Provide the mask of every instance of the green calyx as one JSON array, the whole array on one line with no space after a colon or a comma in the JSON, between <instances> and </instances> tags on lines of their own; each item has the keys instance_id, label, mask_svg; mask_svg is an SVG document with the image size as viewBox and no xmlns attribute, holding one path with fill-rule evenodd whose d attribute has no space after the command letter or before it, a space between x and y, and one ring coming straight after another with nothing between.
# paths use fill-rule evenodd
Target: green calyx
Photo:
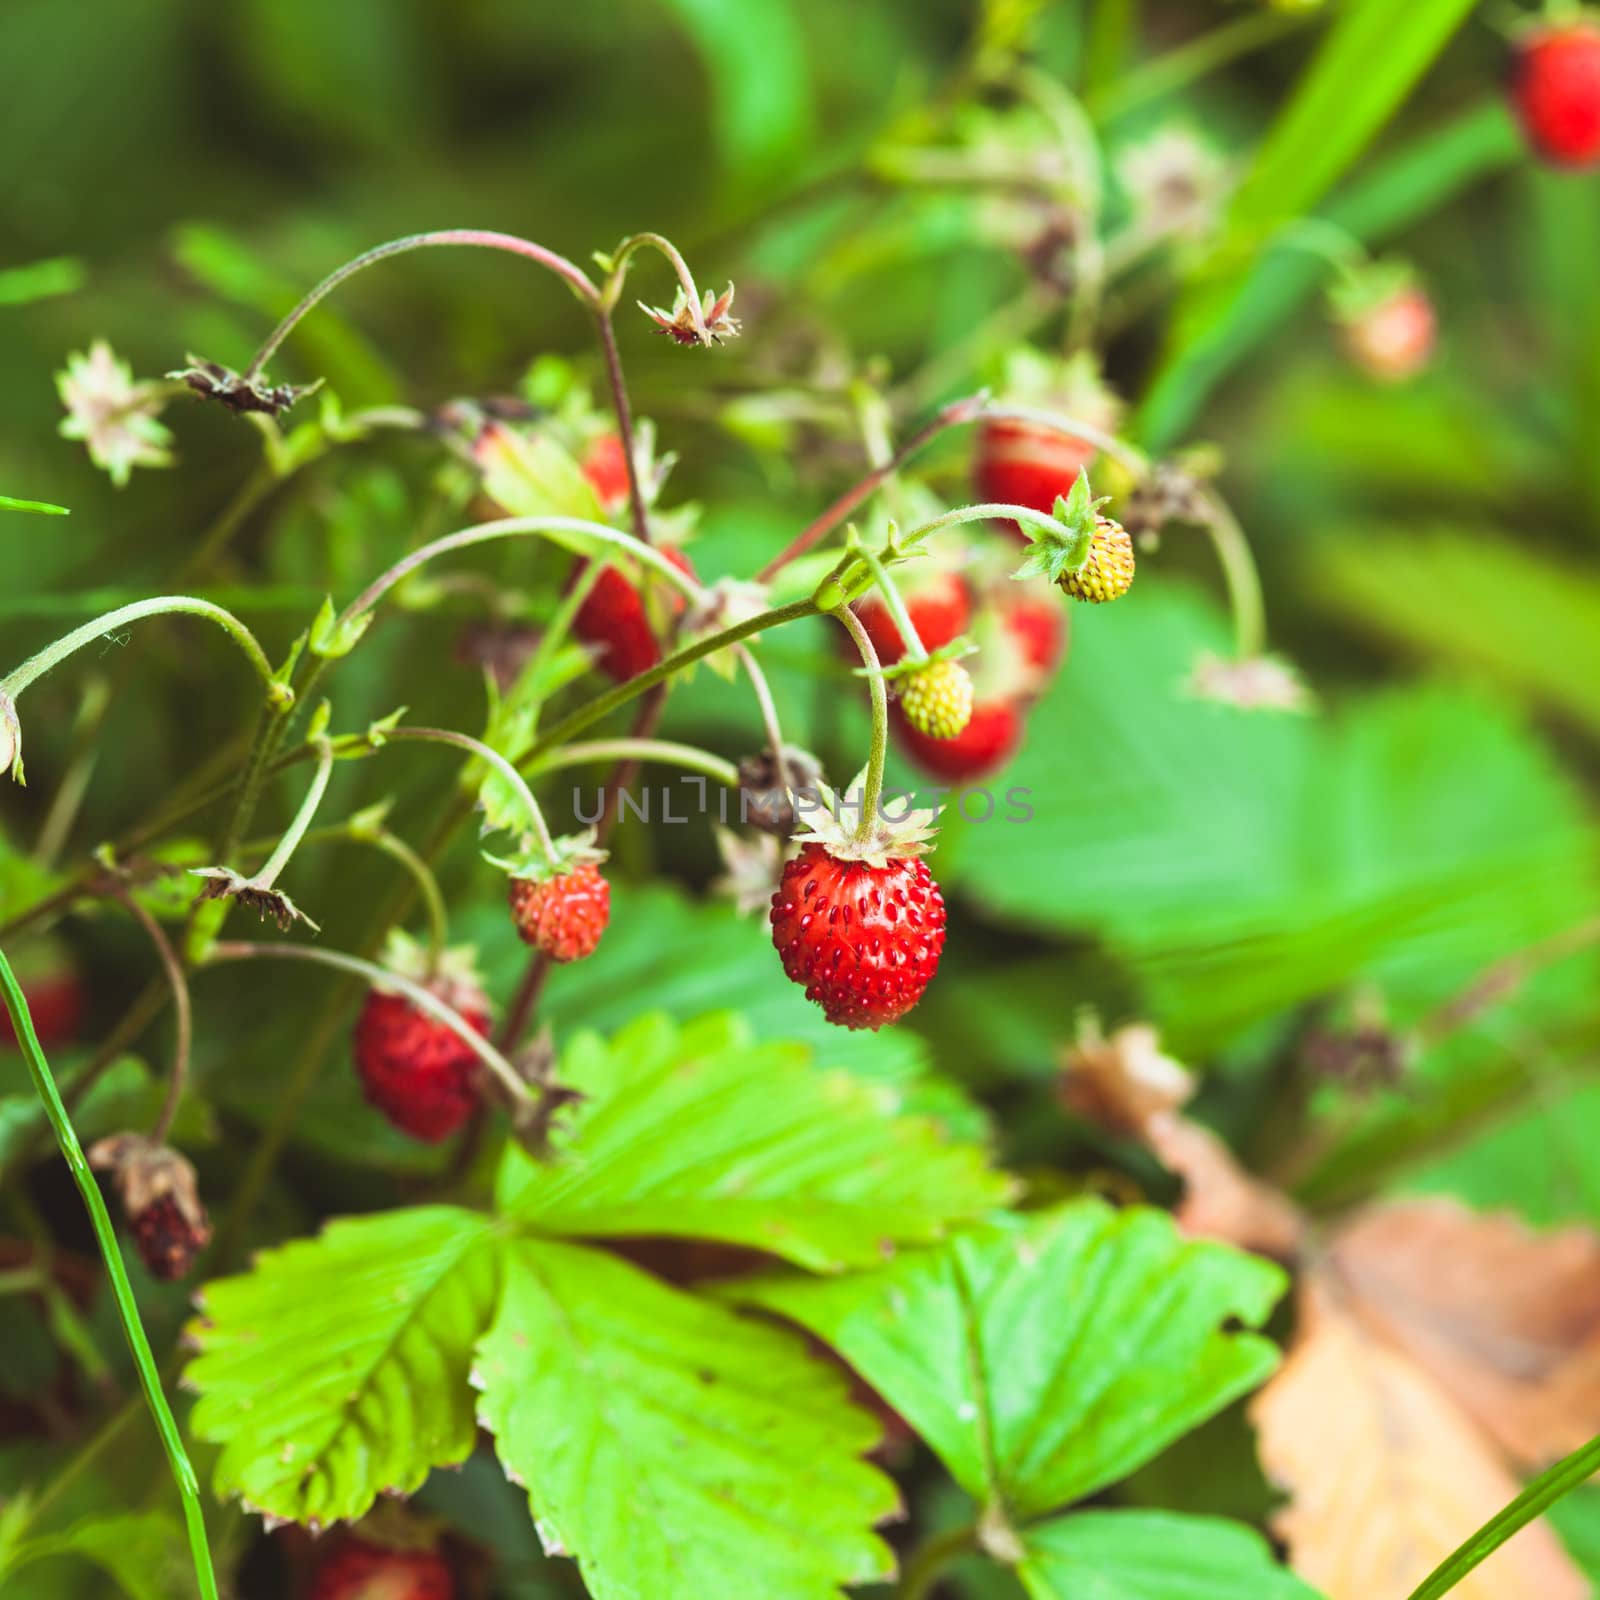
<instances>
[{"instance_id":1,"label":"green calyx","mask_svg":"<svg viewBox=\"0 0 1600 1600\"><path fill-rule=\"evenodd\" d=\"M502 857L484 852L484 859L513 878L542 882L566 875L584 864L599 864L607 858L607 852L595 845L595 830L591 828L582 833L553 839L548 849L531 835L523 836L515 853Z\"/></svg>"},{"instance_id":2,"label":"green calyx","mask_svg":"<svg viewBox=\"0 0 1600 1600\"><path fill-rule=\"evenodd\" d=\"M1031 540L1030 548L1012 578L1018 580L1040 575L1057 584L1066 576L1082 570L1089 558L1094 537L1101 520L1097 513L1108 497L1092 497L1086 471L1081 470L1068 496L1057 498L1052 514L1062 531L1033 527L1024 528Z\"/></svg>"}]
</instances>

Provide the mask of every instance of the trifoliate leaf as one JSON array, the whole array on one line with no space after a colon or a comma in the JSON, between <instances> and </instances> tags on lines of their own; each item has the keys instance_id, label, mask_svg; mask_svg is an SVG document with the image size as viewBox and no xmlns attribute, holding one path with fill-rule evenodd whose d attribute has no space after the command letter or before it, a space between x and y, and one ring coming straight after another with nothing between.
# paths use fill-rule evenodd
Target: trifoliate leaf
<instances>
[{"instance_id":1,"label":"trifoliate leaf","mask_svg":"<svg viewBox=\"0 0 1600 1600\"><path fill-rule=\"evenodd\" d=\"M1221 1519L1137 1510L1085 1512L1040 1523L1023 1534L1024 1557L1018 1569L1031 1600L1159 1600L1316 1600L1316 1592L1276 1563L1265 1540L1250 1528Z\"/></svg>"},{"instance_id":2,"label":"trifoliate leaf","mask_svg":"<svg viewBox=\"0 0 1600 1600\"><path fill-rule=\"evenodd\" d=\"M894 1098L844 1072L818 1070L804 1045L755 1042L748 1024L725 1012L680 1027L660 1013L636 1020L608 1042L595 1033L580 1033L569 1042L556 1081L586 1097L566 1118L556 1160L538 1166L514 1146L505 1159L499 1185L501 1206L539 1232L589 1236L671 1235L719 1240L759 1248L816 1271L875 1264L896 1244L927 1242L1005 1202L1010 1184L987 1166L979 1147L950 1141L930 1121L894 1115Z\"/></svg>"},{"instance_id":3,"label":"trifoliate leaf","mask_svg":"<svg viewBox=\"0 0 1600 1600\"><path fill-rule=\"evenodd\" d=\"M1277 1348L1254 1333L1224 1331L1230 1321L1258 1327L1284 1288L1284 1275L1272 1264L1216 1244L1185 1241L1166 1214L1142 1208L1118 1213L1095 1200L1025 1217L1003 1216L934 1250L910 1254L877 1271L835 1280L774 1277L735 1285L729 1292L790 1317L832 1345L932 1446L961 1485L1004 1522L1040 1515L1124 1478L1183 1434L1262 1381L1276 1364Z\"/></svg>"},{"instance_id":4,"label":"trifoliate leaf","mask_svg":"<svg viewBox=\"0 0 1600 1600\"><path fill-rule=\"evenodd\" d=\"M877 1424L850 1404L843 1375L812 1357L792 1336L670 1288L615 1257L567 1244L527 1240L508 1249L501 1309L479 1347L473 1378L482 1391L478 1412L508 1473L526 1488L545 1548L574 1556L593 1600L701 1600L714 1595L782 1596L784 1600L838 1600L841 1586L882 1578L893 1568L889 1551L870 1530L898 1506L894 1485L858 1457L875 1442Z\"/></svg>"},{"instance_id":5,"label":"trifoliate leaf","mask_svg":"<svg viewBox=\"0 0 1600 1600\"><path fill-rule=\"evenodd\" d=\"M187 1369L187 1383L201 1394L191 1418L195 1435L222 1446L215 1477L218 1495L236 1495L260 1513L315 1525L362 1516L381 1492L414 1492L432 1467L462 1462L472 1451L476 1428L467 1378L472 1347L492 1316L499 1278L498 1239L488 1219L453 1207L426 1207L331 1223L320 1237L264 1253L249 1274L208 1284L201 1297L202 1314L189 1331L200 1352Z\"/></svg>"}]
</instances>

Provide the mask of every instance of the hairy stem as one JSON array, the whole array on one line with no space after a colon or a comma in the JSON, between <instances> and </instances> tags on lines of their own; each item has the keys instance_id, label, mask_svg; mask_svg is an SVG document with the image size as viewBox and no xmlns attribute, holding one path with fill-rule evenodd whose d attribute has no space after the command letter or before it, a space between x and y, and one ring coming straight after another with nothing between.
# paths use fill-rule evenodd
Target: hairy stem
<instances>
[{"instance_id":1,"label":"hairy stem","mask_svg":"<svg viewBox=\"0 0 1600 1600\"><path fill-rule=\"evenodd\" d=\"M652 540L643 486L639 477L633 417L610 308L603 306L596 311L596 327L604 358L608 384L618 429L618 436L624 454L629 494L630 514L634 535L642 544L650 544Z\"/></svg>"},{"instance_id":2,"label":"hairy stem","mask_svg":"<svg viewBox=\"0 0 1600 1600\"><path fill-rule=\"evenodd\" d=\"M584 303L593 306L598 303L599 291L582 269L568 259L530 240L489 230L457 229L432 231L408 236L379 245L340 267L314 287L282 321L263 344L243 375L248 382L256 379L295 326L331 292L359 272L388 258L423 248L442 247L473 247L506 251L534 261L562 277Z\"/></svg>"},{"instance_id":3,"label":"hairy stem","mask_svg":"<svg viewBox=\"0 0 1600 1600\"><path fill-rule=\"evenodd\" d=\"M507 537L550 536L562 533L576 534L631 555L696 603L704 597L701 586L656 549L632 535L599 523L568 517L548 516L499 519L443 536L416 549L379 576L347 606L333 625L336 630L369 612L388 591L422 565L440 555Z\"/></svg>"},{"instance_id":4,"label":"hairy stem","mask_svg":"<svg viewBox=\"0 0 1600 1600\"><path fill-rule=\"evenodd\" d=\"M816 613L816 603L808 597L733 624L716 634L692 642L638 676L617 685L579 708L542 735L530 753L531 761L572 739L575 735L702 658L760 632Z\"/></svg>"},{"instance_id":5,"label":"hairy stem","mask_svg":"<svg viewBox=\"0 0 1600 1600\"><path fill-rule=\"evenodd\" d=\"M862 842L870 836L880 805L888 739L887 693L877 652L860 620L848 606L842 606L832 613L848 631L866 669L871 699L872 730L870 752L856 836Z\"/></svg>"},{"instance_id":6,"label":"hairy stem","mask_svg":"<svg viewBox=\"0 0 1600 1600\"><path fill-rule=\"evenodd\" d=\"M120 1321L135 1363L147 1404L155 1421L182 1503L190 1549L202 1600L217 1600L218 1591L211 1560L197 1480L169 1406L141 1319L105 1202L58 1093L45 1056L35 1034L26 999L4 953L0 951L0 990L35 1088L87 1210L112 1289Z\"/></svg>"},{"instance_id":7,"label":"hairy stem","mask_svg":"<svg viewBox=\"0 0 1600 1600\"><path fill-rule=\"evenodd\" d=\"M208 963L256 959L294 960L322 965L366 979L370 984L397 990L414 1006L445 1026L477 1056L516 1101L528 1100L528 1088L509 1061L448 1004L423 986L364 958L315 945L272 944L246 941L219 941L209 953Z\"/></svg>"},{"instance_id":8,"label":"hairy stem","mask_svg":"<svg viewBox=\"0 0 1600 1600\"><path fill-rule=\"evenodd\" d=\"M15 700L36 680L80 648L100 640L120 627L152 616L171 613L198 615L219 625L236 641L267 689L270 702L277 704L293 696L284 686L274 681L274 672L256 638L246 625L231 613L207 601L190 596L163 596L136 602L102 614L55 641L18 666L0 682L0 692Z\"/></svg>"},{"instance_id":9,"label":"hairy stem","mask_svg":"<svg viewBox=\"0 0 1600 1600\"><path fill-rule=\"evenodd\" d=\"M311 786L290 824L268 859L254 876L257 884L264 889L273 886L307 831L324 796L330 780L334 761L333 744L326 738L319 738L315 743L318 764Z\"/></svg>"},{"instance_id":10,"label":"hairy stem","mask_svg":"<svg viewBox=\"0 0 1600 1600\"><path fill-rule=\"evenodd\" d=\"M384 740L405 740L437 743L464 750L492 767L511 788L527 814L529 829L546 861L554 863L555 846L541 809L528 784L513 764L492 747L466 734L444 729L403 727L386 731Z\"/></svg>"},{"instance_id":11,"label":"hairy stem","mask_svg":"<svg viewBox=\"0 0 1600 1600\"><path fill-rule=\"evenodd\" d=\"M732 763L694 746L671 741L628 737L565 744L537 762L534 770L543 773L605 760L652 761L676 766L699 773L730 788L738 788L739 772Z\"/></svg>"},{"instance_id":12,"label":"hairy stem","mask_svg":"<svg viewBox=\"0 0 1600 1600\"><path fill-rule=\"evenodd\" d=\"M1236 653L1240 660L1249 660L1260 654L1265 644L1266 629L1263 593L1259 575L1248 541L1236 518L1219 496L1210 495L1207 502L1206 530L1211 539L1223 572L1234 622Z\"/></svg>"}]
</instances>

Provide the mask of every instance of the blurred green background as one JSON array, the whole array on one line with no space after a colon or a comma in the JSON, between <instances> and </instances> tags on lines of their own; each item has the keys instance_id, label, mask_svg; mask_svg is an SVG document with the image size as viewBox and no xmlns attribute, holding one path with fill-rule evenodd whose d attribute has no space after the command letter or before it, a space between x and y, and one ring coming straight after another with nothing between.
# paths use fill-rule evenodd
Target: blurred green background
<instances>
[{"instance_id":1,"label":"blurred green background","mask_svg":"<svg viewBox=\"0 0 1600 1600\"><path fill-rule=\"evenodd\" d=\"M1106 341L1107 368L1152 449L1209 441L1264 574L1272 646L1300 665L1322 706L1310 719L1253 715L1177 693L1198 649L1227 644L1214 561L1198 535L1170 534L1124 605L1078 617L1074 653L1003 780L1042 796L1033 826L950 826L937 863L954 909L944 972L908 1027L882 1039L834 1037L780 977L762 931L699 897L716 864L702 829L622 830L617 922L600 957L551 985L550 1019L611 1028L639 1009L744 1005L764 1031L807 1038L963 1125L992 1125L1005 1158L1064 1183L1122 1164L1159 1191L1161 1178L1064 1117L1050 1087L1079 1003L1160 1022L1175 1050L1213 1069L1203 1108L1242 1148L1326 1206L1401 1184L1517 1207L1532 1220L1600 1219L1600 1160L1570 1130L1595 1111L1596 964L1589 953L1557 964L1417 1062L1401 1091L1359 1092L1314 1080L1301 1060L1305 1033L1372 1013L1403 1032L1512 954L1581 926L1596 906L1595 784L1600 778L1600 189L1531 165L1500 102L1503 40L1481 17L1464 25L1389 124L1320 183L1293 147L1235 257L1177 253L1130 277ZM158 591L257 468L258 439L221 410L175 401L178 471L140 473L120 492L57 429L53 374L101 335L145 377L179 366L189 350L238 366L306 286L371 243L424 228L473 225L525 233L579 260L642 227L672 235L708 286L734 279L746 335L725 353L681 352L625 316L621 336L637 405L681 459L672 494L703 503L702 575L748 574L862 470L851 430L764 414L750 402L869 371L896 398L898 429L984 378L1013 331L991 319L1030 287L985 194L886 181L882 151L938 131L973 54L1028 46L1044 72L1082 92L1105 153L1111 218L1118 154L1169 124L1202 129L1241 175L1340 7L1283 15L1241 0L592 0L584 7L497 0L5 1L0 46L8 77L0 185L0 492L71 506L71 519L0 521L0 637L8 664L91 612L91 596ZM599 375L583 318L559 284L506 257L428 251L362 277L307 323L272 366L278 380L326 379L345 407L513 393L534 359L554 352ZM30 788L0 805L17 856L44 820L86 676L125 679L65 861L143 816L237 724L243 684L209 641L171 630L121 661L93 658L30 694ZM329 590L342 599L448 510L431 441L363 443L314 464L250 512L224 578L276 652ZM205 1180L224 1193L303 1041L284 996L319 996L315 978L271 991L226 973L202 980L197 1066L205 1108L188 1131ZM1345 361L1321 299L1328 264L1274 230L1308 209L1415 263L1440 312L1439 356L1416 382L1379 388ZM377 1127L342 1068L342 1039L253 1232L270 1239L402 1194L431 1161ZM481 726L479 682L452 664L459 610L389 627L337 680L341 724L410 704L421 721ZM788 730L840 764L860 757L864 723L819 626L774 637L767 654ZM93 983L91 1037L118 1016L147 974L138 937L113 920L79 917L61 929ZM415 751L339 773L335 814L400 788L399 832L424 829L450 777ZM355 944L390 869L341 852L300 870L334 945ZM480 933L495 989L511 988L521 960L465 841L445 867L461 933ZM676 697L669 727L737 757L756 741L745 698L704 674ZM518 1507L479 1473L435 1488L446 1514L537 1567ZM1250 19L1257 46L1212 75L1166 90L1139 69L1213 29ZM928 459L929 479L950 500L965 495L967 443L951 439ZM31 1358L0 1375L18 1399L63 1360L31 1328ZM1248 1461L1216 1491L1219 1508L1250 1515L1264 1495ZM60 292L23 300L4 270L49 261ZM25 907L42 881L10 862L0 918ZM672 284L652 261L629 286L665 304ZM149 1289L171 1335L183 1294ZM495 576L528 582L527 560L506 556Z\"/></svg>"}]
</instances>

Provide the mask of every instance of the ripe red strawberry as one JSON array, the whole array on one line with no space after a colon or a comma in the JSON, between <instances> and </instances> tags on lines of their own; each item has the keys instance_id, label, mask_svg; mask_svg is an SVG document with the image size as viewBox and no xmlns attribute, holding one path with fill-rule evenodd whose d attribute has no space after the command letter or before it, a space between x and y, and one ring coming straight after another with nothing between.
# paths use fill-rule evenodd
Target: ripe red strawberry
<instances>
[{"instance_id":1,"label":"ripe red strawberry","mask_svg":"<svg viewBox=\"0 0 1600 1600\"><path fill-rule=\"evenodd\" d=\"M618 682L629 680L656 665L661 659L661 649L641 591L613 565L607 565L580 607L572 625L576 638L597 650L596 664ZM660 579L653 587L666 598L671 615L678 616L684 608L684 597ZM664 549L662 553L686 575L695 576L690 560L679 550Z\"/></svg>"},{"instance_id":2,"label":"ripe red strawberry","mask_svg":"<svg viewBox=\"0 0 1600 1600\"><path fill-rule=\"evenodd\" d=\"M924 649L931 652L951 643L967 628L971 613L971 593L964 579L953 570L929 569L901 591L909 614ZM905 646L882 598L874 591L856 604L856 612L883 665L892 665L902 658ZM842 636L843 648L854 653L847 636Z\"/></svg>"},{"instance_id":3,"label":"ripe red strawberry","mask_svg":"<svg viewBox=\"0 0 1600 1600\"><path fill-rule=\"evenodd\" d=\"M373 989L366 998L354 1032L354 1059L366 1098L403 1132L429 1143L444 1140L464 1122L478 1102L478 1057L456 1033L399 993ZM490 1006L472 970L469 952L451 952L431 977L425 976L426 965L415 945L404 939L392 941L386 964L406 976L410 976L455 1009L474 1031L487 1036L491 1023Z\"/></svg>"},{"instance_id":4,"label":"ripe red strawberry","mask_svg":"<svg viewBox=\"0 0 1600 1600\"><path fill-rule=\"evenodd\" d=\"M1059 666L1065 651L1069 613L1050 592L1033 592L1021 585L1011 585L1011 594L1000 597L999 616L1001 624L1014 642L1023 661L1035 672L1047 677Z\"/></svg>"},{"instance_id":5,"label":"ripe red strawberry","mask_svg":"<svg viewBox=\"0 0 1600 1600\"><path fill-rule=\"evenodd\" d=\"M1512 66L1511 91L1514 108L1529 141L1540 155L1557 166L1582 169L1600 163L1600 23L1592 17L1582 17L1534 28L1519 44Z\"/></svg>"},{"instance_id":6,"label":"ripe red strawberry","mask_svg":"<svg viewBox=\"0 0 1600 1600\"><path fill-rule=\"evenodd\" d=\"M1020 505L1049 514L1058 496L1068 493L1078 474L1095 458L1096 448L1088 441L1029 423L993 421L980 428L974 474L977 493L982 501ZM1000 525L1022 538L1022 529L1011 520Z\"/></svg>"},{"instance_id":7,"label":"ripe red strawberry","mask_svg":"<svg viewBox=\"0 0 1600 1600\"><path fill-rule=\"evenodd\" d=\"M547 877L512 876L509 881L509 904L516 929L521 939L557 962L568 962L592 955L609 921L610 888L593 859L579 859L569 870Z\"/></svg>"},{"instance_id":8,"label":"ripe red strawberry","mask_svg":"<svg viewBox=\"0 0 1600 1600\"><path fill-rule=\"evenodd\" d=\"M1088 440L1029 420L994 418L979 427L973 477L982 501L1018 504L1049 515L1058 496L1068 495L1079 475L1096 457L1099 448ZM1101 430L1114 427L1121 408L1104 383L1094 359L1086 354L1062 362L1025 348L1012 352L1001 393L1005 402L1081 420ZM1007 520L1000 525L1020 537L1026 537L1016 522Z\"/></svg>"},{"instance_id":9,"label":"ripe red strawberry","mask_svg":"<svg viewBox=\"0 0 1600 1600\"><path fill-rule=\"evenodd\" d=\"M929 775L959 785L987 777L1003 767L1019 747L1025 730L1025 715L1021 704L1012 698L975 703L965 728L953 739L937 739L915 729L895 707L897 739L914 762Z\"/></svg>"},{"instance_id":10,"label":"ripe red strawberry","mask_svg":"<svg viewBox=\"0 0 1600 1600\"><path fill-rule=\"evenodd\" d=\"M877 1029L900 1018L918 1002L936 970L945 939L945 907L925 862L913 855L850 859L834 854L821 842L812 842L786 867L772 901L771 918L774 942L788 977L805 986L806 997L820 1004L828 1021L854 1029Z\"/></svg>"},{"instance_id":11,"label":"ripe red strawberry","mask_svg":"<svg viewBox=\"0 0 1600 1600\"><path fill-rule=\"evenodd\" d=\"M421 1549L390 1549L351 1537L316 1570L308 1600L455 1600L458 1592L450 1567L438 1553Z\"/></svg>"},{"instance_id":12,"label":"ripe red strawberry","mask_svg":"<svg viewBox=\"0 0 1600 1600\"><path fill-rule=\"evenodd\" d=\"M1409 283L1354 313L1344 322L1343 335L1345 346L1354 362L1372 377L1384 382L1402 382L1427 368L1435 349L1438 323L1431 299L1419 286Z\"/></svg>"},{"instance_id":13,"label":"ripe red strawberry","mask_svg":"<svg viewBox=\"0 0 1600 1600\"><path fill-rule=\"evenodd\" d=\"M583 475L594 489L607 515L617 512L629 499L629 485L626 454L619 435L607 433L598 436L591 442L580 464Z\"/></svg>"}]
</instances>

